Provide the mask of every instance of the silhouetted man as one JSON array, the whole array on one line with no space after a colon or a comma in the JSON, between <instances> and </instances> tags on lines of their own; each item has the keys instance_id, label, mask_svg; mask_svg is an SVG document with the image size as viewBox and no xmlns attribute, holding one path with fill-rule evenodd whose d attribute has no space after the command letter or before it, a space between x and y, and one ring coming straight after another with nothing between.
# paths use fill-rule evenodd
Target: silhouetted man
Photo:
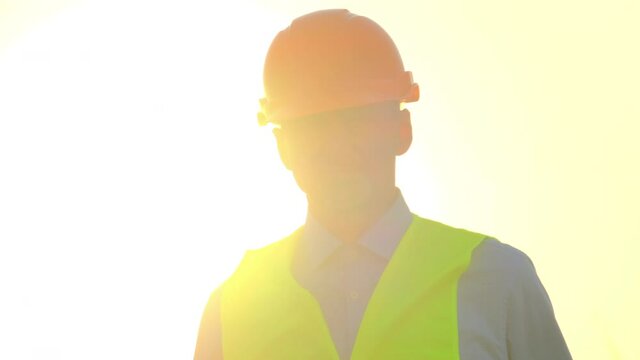
<instances>
[{"instance_id":1,"label":"silhouetted man","mask_svg":"<svg viewBox=\"0 0 640 360\"><path fill-rule=\"evenodd\" d=\"M428 220L411 213L395 183L395 158L408 150L412 141L410 114L400 104L419 100L419 88L405 68L393 42L383 29L370 19L342 10L325 10L302 16L277 35L268 51L264 71L265 98L261 100L260 123L274 123L274 133L282 162L290 170L309 201L306 223L290 235L258 250L248 251L237 270L211 297L202 320L195 356L196 360L231 359L523 359L558 360L571 358L555 319L549 299L527 255L490 237Z\"/></svg>"}]
</instances>

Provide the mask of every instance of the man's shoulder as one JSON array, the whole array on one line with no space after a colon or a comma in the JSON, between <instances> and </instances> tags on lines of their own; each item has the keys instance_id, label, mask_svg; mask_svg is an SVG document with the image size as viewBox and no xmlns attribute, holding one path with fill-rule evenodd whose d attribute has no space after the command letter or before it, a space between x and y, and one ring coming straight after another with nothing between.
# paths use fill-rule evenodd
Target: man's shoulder
<instances>
[{"instance_id":1,"label":"man's shoulder","mask_svg":"<svg viewBox=\"0 0 640 360\"><path fill-rule=\"evenodd\" d=\"M297 240L300 236L303 228L299 227L288 235L259 247L246 250L240 262L233 273L225 282L225 284L242 279L250 278L265 277L281 266L286 266L287 261L290 257L292 252L295 248Z\"/></svg>"},{"instance_id":2,"label":"man's shoulder","mask_svg":"<svg viewBox=\"0 0 640 360\"><path fill-rule=\"evenodd\" d=\"M432 232L436 232L441 235L444 234L443 238L461 238L465 237L474 239L477 243L471 254L471 260L467 272L474 274L488 274L494 277L495 280L508 283L518 278L523 278L535 276L535 269L531 260L527 254L521 250L511 245L502 242L493 236L489 235L462 227L458 227L450 224L423 217L413 214L414 218L422 227Z\"/></svg>"},{"instance_id":3,"label":"man's shoulder","mask_svg":"<svg viewBox=\"0 0 640 360\"><path fill-rule=\"evenodd\" d=\"M289 234L274 241L269 242L259 247L251 249L247 249L245 252L244 258L250 258L258 256L265 256L268 254L273 254L280 253L284 251L291 250L296 244L297 240L303 232L304 226L300 226L290 233Z\"/></svg>"},{"instance_id":4,"label":"man's shoulder","mask_svg":"<svg viewBox=\"0 0 640 360\"><path fill-rule=\"evenodd\" d=\"M501 242L493 238L486 238L475 250L469 267L459 280L459 307L461 314L461 333L465 340L464 351L475 355L482 351L483 345L472 340L484 337L489 339L486 343L500 344L503 338L502 350L510 356L529 359L572 359L555 318L551 301L538 275L531 259L525 252L513 246Z\"/></svg>"},{"instance_id":5,"label":"man's shoulder","mask_svg":"<svg viewBox=\"0 0 640 360\"><path fill-rule=\"evenodd\" d=\"M526 253L519 249L511 245L502 242L492 237L486 237L478 246L474 251L472 261L476 268L486 271L513 273L520 273L524 271L529 271L534 270L532 261Z\"/></svg>"},{"instance_id":6,"label":"man's shoulder","mask_svg":"<svg viewBox=\"0 0 640 360\"><path fill-rule=\"evenodd\" d=\"M419 236L428 241L436 238L435 245L455 248L464 248L473 249L483 242L488 236L484 234L459 227L457 227L431 219L412 214L414 219L411 227L422 234Z\"/></svg>"},{"instance_id":7,"label":"man's shoulder","mask_svg":"<svg viewBox=\"0 0 640 360\"><path fill-rule=\"evenodd\" d=\"M416 214L412 214L416 220L424 226L427 226L436 231L441 232L448 232L453 236L462 234L466 234L481 238L481 241L474 251L474 259L483 260L488 264L494 264L504 268L511 268L524 265L531 265L531 260L524 252L515 247L500 241L496 237L462 227L455 226L447 223L420 216Z\"/></svg>"},{"instance_id":8,"label":"man's shoulder","mask_svg":"<svg viewBox=\"0 0 640 360\"><path fill-rule=\"evenodd\" d=\"M461 287L466 289L473 293L477 293L475 297L481 296L500 299L499 303L506 304L510 299L522 297L532 293L544 293L544 289L539 279L532 261L526 253L515 247L499 241L495 238L487 237L474 249L469 265L460 280Z\"/></svg>"}]
</instances>

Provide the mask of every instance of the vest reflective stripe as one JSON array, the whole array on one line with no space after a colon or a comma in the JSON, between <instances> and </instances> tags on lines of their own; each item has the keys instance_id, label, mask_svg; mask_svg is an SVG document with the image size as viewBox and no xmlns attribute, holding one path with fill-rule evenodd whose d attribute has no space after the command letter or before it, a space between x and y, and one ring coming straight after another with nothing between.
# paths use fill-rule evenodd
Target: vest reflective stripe
<instances>
[{"instance_id":1,"label":"vest reflective stripe","mask_svg":"<svg viewBox=\"0 0 640 360\"><path fill-rule=\"evenodd\" d=\"M351 356L351 360L380 359L459 359L457 304L457 285L459 277L468 267L473 249L486 237L415 216L385 269L371 297L363 317ZM311 294L297 283L290 270L295 245L302 232L302 227L288 237L258 250L248 251L235 273L223 285L221 301L223 352L225 360L278 359L321 359L338 360L339 357L319 304Z\"/></svg>"}]
</instances>

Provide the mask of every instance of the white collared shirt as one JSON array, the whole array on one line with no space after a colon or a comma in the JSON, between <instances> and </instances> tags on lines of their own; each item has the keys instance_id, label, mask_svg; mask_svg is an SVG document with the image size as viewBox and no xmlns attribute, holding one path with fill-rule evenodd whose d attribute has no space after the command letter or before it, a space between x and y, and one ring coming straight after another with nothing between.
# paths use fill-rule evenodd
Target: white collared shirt
<instances>
[{"instance_id":1,"label":"white collared shirt","mask_svg":"<svg viewBox=\"0 0 640 360\"><path fill-rule=\"evenodd\" d=\"M475 249L468 269L460 278L458 286L458 317L460 352L460 360L555 360L572 359L555 318L550 300L536 273L531 261L523 252L488 237ZM292 270L298 282L312 293L320 305L341 359L349 359L362 318L370 297L397 245L412 221L412 215L399 191L396 200L387 212L355 243L346 243L335 237L309 214L294 255ZM206 342L212 353L206 360L222 359L218 289L212 296L204 314L197 346L205 346L200 342Z\"/></svg>"}]
</instances>

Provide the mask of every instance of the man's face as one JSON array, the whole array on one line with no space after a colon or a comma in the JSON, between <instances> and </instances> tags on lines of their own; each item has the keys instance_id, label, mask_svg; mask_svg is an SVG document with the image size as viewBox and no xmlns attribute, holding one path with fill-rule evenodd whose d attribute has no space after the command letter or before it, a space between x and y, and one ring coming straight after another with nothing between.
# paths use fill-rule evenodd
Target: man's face
<instances>
[{"instance_id":1,"label":"man's face","mask_svg":"<svg viewBox=\"0 0 640 360\"><path fill-rule=\"evenodd\" d=\"M399 103L384 103L371 106L339 110L291 120L282 125L281 129L274 129L283 163L292 171L299 186L309 197L321 202L332 202L331 206L346 207L355 207L366 204L366 200L375 194L376 189L393 184L395 172L395 156L405 153L411 142L411 126L408 112L399 110Z\"/></svg>"}]
</instances>

